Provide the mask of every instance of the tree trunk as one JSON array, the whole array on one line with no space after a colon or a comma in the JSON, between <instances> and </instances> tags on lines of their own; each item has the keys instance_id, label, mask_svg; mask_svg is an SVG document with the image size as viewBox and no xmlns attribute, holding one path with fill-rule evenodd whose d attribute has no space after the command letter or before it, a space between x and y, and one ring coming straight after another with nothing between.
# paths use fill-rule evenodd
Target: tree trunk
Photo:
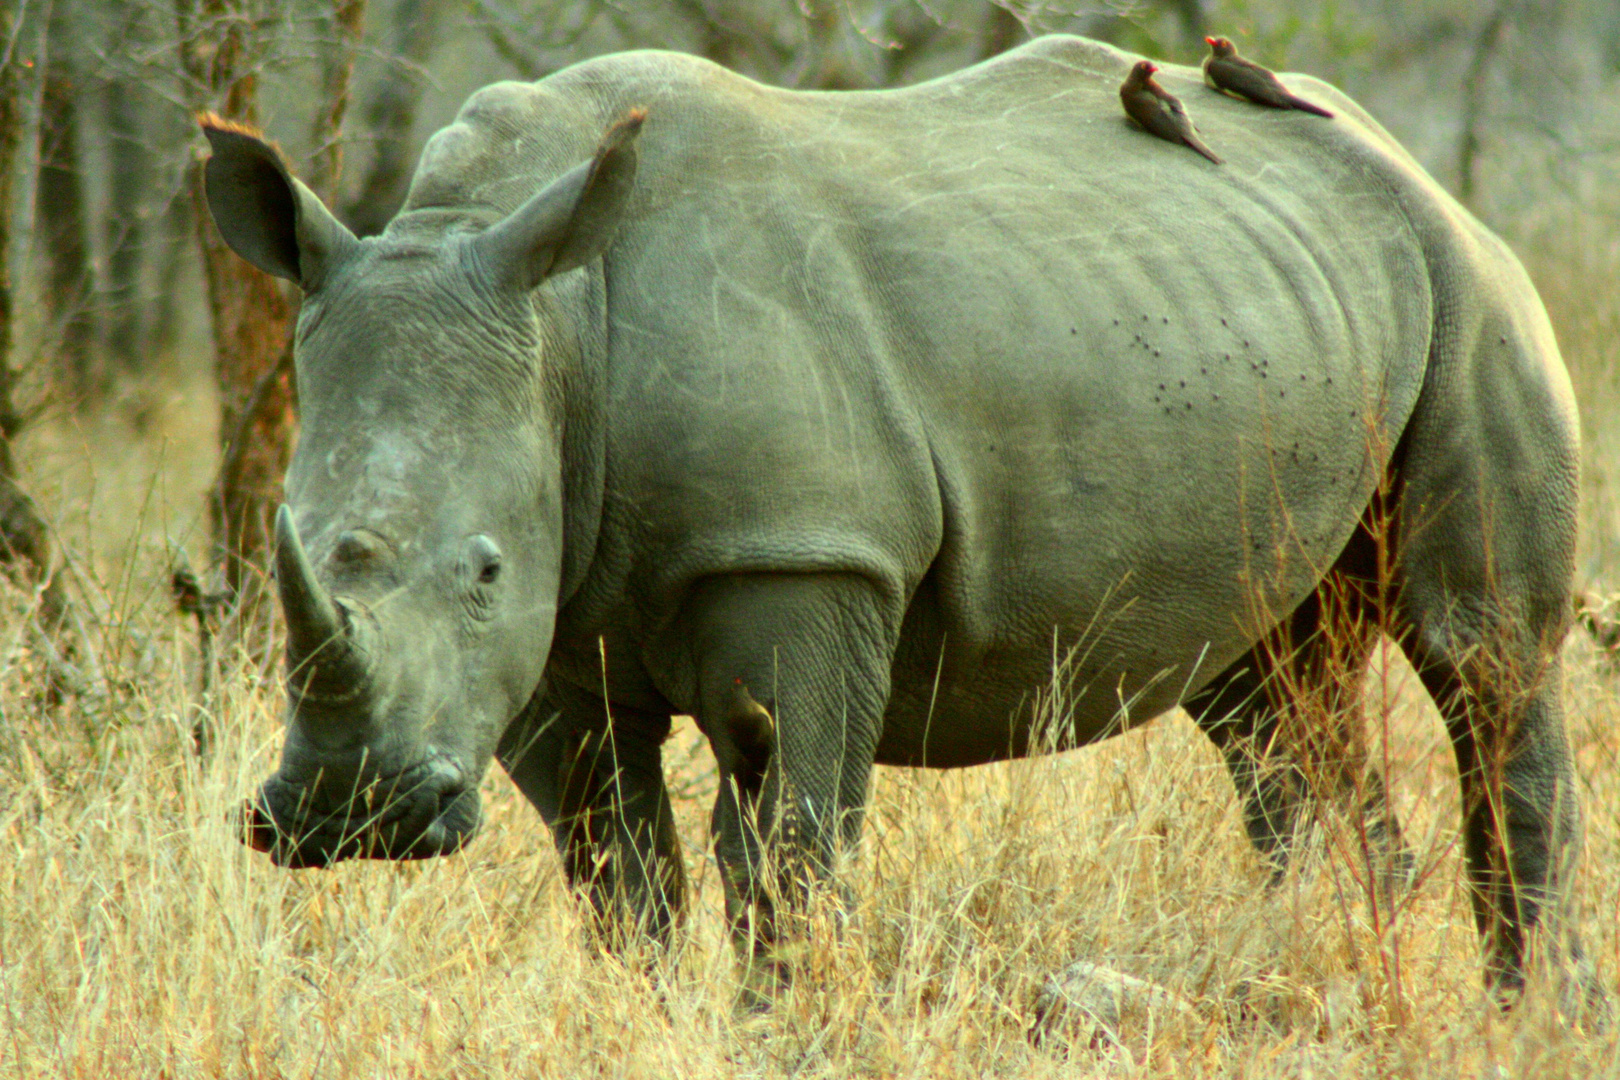
<instances>
[{"instance_id":1,"label":"tree trunk","mask_svg":"<svg viewBox=\"0 0 1620 1080\"><path fill-rule=\"evenodd\" d=\"M17 153L22 131L21 86L22 60L11 47L15 26L11 7L0 7L0 48L7 48L0 58L0 568L26 587L43 587L40 596L40 620L44 630L54 634L62 624L66 603L59 579L53 575L49 530L32 500L20 486L12 444L24 426L23 414L15 398L16 381L11 359L13 342L11 281L8 272L11 234L11 208Z\"/></svg>"},{"instance_id":2,"label":"tree trunk","mask_svg":"<svg viewBox=\"0 0 1620 1080\"><path fill-rule=\"evenodd\" d=\"M37 200L37 222L46 261L45 304L56 345L54 360L62 384L78 405L101 396L105 388L102 372L96 371L94 350L95 328L91 308L92 277L77 139L78 123L76 96L83 90L77 81L73 54L75 5L66 0L54 3L47 33L47 53L41 114Z\"/></svg>"},{"instance_id":3,"label":"tree trunk","mask_svg":"<svg viewBox=\"0 0 1620 1080\"><path fill-rule=\"evenodd\" d=\"M193 221L189 163L185 163L175 177L165 166L159 205L149 232L148 247L156 261L154 296L149 307L143 347L159 363L168 362L161 359L174 351L178 345L183 305L180 290L189 261L187 253L193 248L196 229ZM183 145L190 136L189 130L177 137L176 142Z\"/></svg>"},{"instance_id":4,"label":"tree trunk","mask_svg":"<svg viewBox=\"0 0 1620 1080\"><path fill-rule=\"evenodd\" d=\"M378 81L365 111L365 120L375 148L371 165L354 198L344 203L339 216L360 236L379 234L402 204L408 188L414 147L411 138L418 108L426 85L423 69L436 43L444 5L442 0L398 0L393 13L392 44L395 59L393 75Z\"/></svg>"},{"instance_id":5,"label":"tree trunk","mask_svg":"<svg viewBox=\"0 0 1620 1080\"><path fill-rule=\"evenodd\" d=\"M152 136L143 126L143 85L127 71L115 69L105 74L100 86L103 118L107 143L107 210L101 225L106 264L102 302L103 335L108 361L125 375L140 375L144 366L143 313L140 280L146 234L145 217L154 174L147 140ZM127 50L147 40L144 7L127 0L107 0L115 47Z\"/></svg>"},{"instance_id":6,"label":"tree trunk","mask_svg":"<svg viewBox=\"0 0 1620 1080\"><path fill-rule=\"evenodd\" d=\"M15 373L11 366L12 338L12 298L9 265L12 199L15 163L22 125L20 102L21 62L14 49L9 48L0 61L0 486L9 485L17 475L11 444L22 428L22 418L15 399ZM0 47L11 45L14 29L12 8L0 5ZM4 539L5 549L16 550L9 534ZM0 504L6 497L0 493Z\"/></svg>"},{"instance_id":7,"label":"tree trunk","mask_svg":"<svg viewBox=\"0 0 1620 1080\"><path fill-rule=\"evenodd\" d=\"M992 1L986 13L981 29L976 56L978 60L986 60L1006 51L1028 37L1028 31L1012 9L1004 3Z\"/></svg>"},{"instance_id":8,"label":"tree trunk","mask_svg":"<svg viewBox=\"0 0 1620 1080\"><path fill-rule=\"evenodd\" d=\"M202 257L216 350L216 369L221 405L220 430L222 467L210 499L215 551L228 594L237 605L240 627L254 622L241 616L256 610L268 552L269 522L279 501L293 424L291 365L286 362L292 308L277 282L230 252L215 228L207 210L202 161L192 164L190 183L197 238ZM248 0L175 0L182 63L192 101L199 112L211 108L227 119L256 127L257 65L263 58L254 51Z\"/></svg>"},{"instance_id":9,"label":"tree trunk","mask_svg":"<svg viewBox=\"0 0 1620 1080\"><path fill-rule=\"evenodd\" d=\"M334 204L337 186L343 166L342 126L349 104L354 65L360 42L367 0L333 0L331 12L323 14L324 30L321 41L322 63L322 86L312 133L313 159L309 181L310 186L331 208Z\"/></svg>"}]
</instances>

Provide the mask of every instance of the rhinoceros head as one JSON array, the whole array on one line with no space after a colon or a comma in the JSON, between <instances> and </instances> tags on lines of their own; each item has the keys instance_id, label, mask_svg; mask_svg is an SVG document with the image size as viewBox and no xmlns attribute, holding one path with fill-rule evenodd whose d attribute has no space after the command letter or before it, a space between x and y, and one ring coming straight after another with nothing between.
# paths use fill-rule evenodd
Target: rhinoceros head
<instances>
[{"instance_id":1,"label":"rhinoceros head","mask_svg":"<svg viewBox=\"0 0 1620 1080\"><path fill-rule=\"evenodd\" d=\"M288 731L280 767L250 806L246 840L287 866L321 865L349 857L419 858L455 851L476 831L481 817L477 786L505 726L534 696L550 646L563 561L561 434L545 343L562 337L542 316L534 292L545 279L591 262L607 248L634 182L639 110L609 130L595 153L494 224L357 240L287 168L277 151L250 133L209 118L202 122L213 149L206 173L209 207L224 239L243 259L304 289L296 340L301 426L276 524L275 574L287 628Z\"/></svg>"}]
</instances>

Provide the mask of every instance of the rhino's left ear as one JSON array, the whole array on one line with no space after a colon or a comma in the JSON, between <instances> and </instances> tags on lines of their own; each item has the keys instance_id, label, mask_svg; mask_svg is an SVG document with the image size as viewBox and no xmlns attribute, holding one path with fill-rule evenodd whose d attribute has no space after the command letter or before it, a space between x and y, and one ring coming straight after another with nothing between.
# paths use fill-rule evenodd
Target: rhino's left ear
<instances>
[{"instance_id":1,"label":"rhino's left ear","mask_svg":"<svg viewBox=\"0 0 1620 1080\"><path fill-rule=\"evenodd\" d=\"M634 187L637 165L635 141L646 116L645 109L633 109L606 132L592 158L568 171L473 241L482 262L523 291L534 289L544 278L576 268L603 254L612 241Z\"/></svg>"},{"instance_id":2,"label":"rhino's left ear","mask_svg":"<svg viewBox=\"0 0 1620 1080\"><path fill-rule=\"evenodd\" d=\"M209 114L197 118L213 149L205 169L207 202L217 227L231 249L262 271L293 281L309 293L319 286L330 270L359 241L327 209L318 196L292 175L278 151L249 130Z\"/></svg>"}]
</instances>

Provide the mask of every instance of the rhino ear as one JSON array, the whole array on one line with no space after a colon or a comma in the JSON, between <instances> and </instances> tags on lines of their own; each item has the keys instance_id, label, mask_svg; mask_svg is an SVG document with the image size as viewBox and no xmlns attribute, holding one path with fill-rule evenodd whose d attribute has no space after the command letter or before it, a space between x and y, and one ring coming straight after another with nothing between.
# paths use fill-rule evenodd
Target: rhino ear
<instances>
[{"instance_id":1,"label":"rhino ear","mask_svg":"<svg viewBox=\"0 0 1620 1080\"><path fill-rule=\"evenodd\" d=\"M247 130L210 114L198 118L213 151L205 170L207 201L216 225L229 246L242 258L265 272L296 282L307 292L315 290L331 270L358 242L352 233L329 212L317 196L291 174L277 149Z\"/></svg>"},{"instance_id":2,"label":"rhino ear","mask_svg":"<svg viewBox=\"0 0 1620 1080\"><path fill-rule=\"evenodd\" d=\"M484 263L523 292L535 288L544 278L571 270L601 255L612 242L634 187L637 164L635 141L646 116L645 109L633 109L606 132L592 158L564 174L477 238L474 245Z\"/></svg>"}]
</instances>

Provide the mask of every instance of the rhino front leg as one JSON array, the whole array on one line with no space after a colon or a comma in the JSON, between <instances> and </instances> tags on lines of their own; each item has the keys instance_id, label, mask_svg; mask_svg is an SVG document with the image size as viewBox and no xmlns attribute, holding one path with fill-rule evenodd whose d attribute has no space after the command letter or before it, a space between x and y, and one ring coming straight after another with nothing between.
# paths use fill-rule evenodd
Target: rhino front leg
<instances>
[{"instance_id":1,"label":"rhino front leg","mask_svg":"<svg viewBox=\"0 0 1620 1080\"><path fill-rule=\"evenodd\" d=\"M709 580L697 589L680 619L682 636L693 651L697 718L720 764L720 788L712 822L734 941L748 968L749 992L757 1002L784 986L791 976L792 954L805 941L803 920L819 885L830 882L839 854L857 842L889 684L889 669L899 612L888 612L870 583L850 575L743 575Z\"/></svg>"},{"instance_id":2,"label":"rhino front leg","mask_svg":"<svg viewBox=\"0 0 1620 1080\"><path fill-rule=\"evenodd\" d=\"M555 681L547 692L508 728L497 751L499 760L551 829L570 884L585 893L594 912L594 931L600 944L615 950L637 940L665 941L683 913L688 887L662 768L661 745L671 729L671 716L615 705Z\"/></svg>"}]
</instances>

